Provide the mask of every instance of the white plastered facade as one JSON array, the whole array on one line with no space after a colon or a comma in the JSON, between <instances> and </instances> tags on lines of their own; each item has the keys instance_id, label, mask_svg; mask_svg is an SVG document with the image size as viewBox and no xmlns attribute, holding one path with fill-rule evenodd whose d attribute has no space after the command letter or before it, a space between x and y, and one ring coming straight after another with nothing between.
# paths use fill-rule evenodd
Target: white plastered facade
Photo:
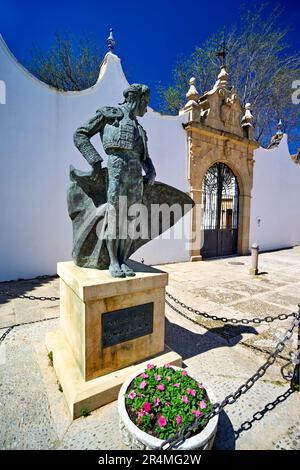
<instances>
[{"instance_id":1,"label":"white plastered facade","mask_svg":"<svg viewBox=\"0 0 300 470\"><path fill-rule=\"evenodd\" d=\"M57 262L71 259L72 241L72 227L67 212L66 194L69 181L69 167L71 163L80 170L88 170L88 165L73 144L73 133L76 128L90 118L99 107L116 105L123 100L122 93L128 84L118 57L110 52L106 55L100 69L98 81L92 88L78 92L59 92L35 78L16 60L0 35L0 201L1 207L0 230L0 281L55 273ZM254 181L251 217L250 241L259 243L264 250L300 244L300 165L295 165L290 158L285 137L279 147L272 150L259 149L255 151ZM187 137L182 125L187 119L186 115L164 116L148 107L148 113L140 121L148 135L149 152L157 171L157 180L167 183L185 192L189 191L187 171ZM133 255L134 259L150 264L186 261L190 259L190 248L188 243L190 222L190 213L185 218L163 236L148 243ZM92 140L102 156L105 156L99 137ZM186 237L180 236L184 230Z\"/></svg>"}]
</instances>

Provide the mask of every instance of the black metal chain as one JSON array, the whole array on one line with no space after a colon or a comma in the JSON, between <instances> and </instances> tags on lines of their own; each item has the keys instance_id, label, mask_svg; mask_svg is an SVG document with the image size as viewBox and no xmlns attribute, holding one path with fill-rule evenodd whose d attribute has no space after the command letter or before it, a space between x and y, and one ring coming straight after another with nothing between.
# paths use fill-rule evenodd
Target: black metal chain
<instances>
[{"instance_id":1,"label":"black metal chain","mask_svg":"<svg viewBox=\"0 0 300 470\"><path fill-rule=\"evenodd\" d=\"M286 343L291 337L296 326L299 326L300 320L300 313L296 313L290 327L286 331L282 340L278 342L273 352L269 354L268 358L264 364L243 384L233 393L226 396L222 402L213 404L213 407L210 413L205 416L205 420L206 424L214 417L220 414L221 411L228 405L234 404L240 396L248 392L259 379L264 376L267 370L275 361L285 347ZM191 436L191 434L203 424L203 417L198 417L192 425L188 425L183 428L173 436L163 442L159 448L159 450L167 450L172 448L181 443L186 439Z\"/></svg>"},{"instance_id":2,"label":"black metal chain","mask_svg":"<svg viewBox=\"0 0 300 470\"><path fill-rule=\"evenodd\" d=\"M18 298L31 300L50 301L57 301L61 299L58 297L53 296L49 297L43 296L38 296L22 294L18 294L17 292L11 291L0 291L0 295L4 295L7 297L14 298ZM25 325L56 319L58 317L52 317L48 318L39 320L35 320L18 324L15 324L9 327L8 328L3 334L0 338L0 344L3 342L7 335L11 332L13 328L20 326Z\"/></svg>"},{"instance_id":3,"label":"black metal chain","mask_svg":"<svg viewBox=\"0 0 300 470\"><path fill-rule=\"evenodd\" d=\"M7 335L11 332L15 325L11 326L4 332L4 333L0 338L0 345L3 342Z\"/></svg>"},{"instance_id":4,"label":"black metal chain","mask_svg":"<svg viewBox=\"0 0 300 470\"><path fill-rule=\"evenodd\" d=\"M291 317L297 317L297 313L293 313L287 314L283 313L275 317L267 316L263 318L243 319L220 317L215 315L211 315L206 312L203 312L192 307L187 305L180 301L172 295L166 291L166 296L168 297L178 305L190 312L195 314L199 316L203 316L204 318L216 321L220 321L224 323L243 324L250 324L248 323L260 324L264 322L270 323L277 320L286 320ZM178 309L165 299L166 304L179 314L197 324L199 323L183 312Z\"/></svg>"},{"instance_id":5,"label":"black metal chain","mask_svg":"<svg viewBox=\"0 0 300 470\"><path fill-rule=\"evenodd\" d=\"M58 297L53 296L49 297L43 296L37 296L33 295L19 294L17 292L9 291L0 291L0 295L4 295L8 297L14 298L18 298L31 300L50 301L56 301L61 299Z\"/></svg>"},{"instance_id":6,"label":"black metal chain","mask_svg":"<svg viewBox=\"0 0 300 470\"><path fill-rule=\"evenodd\" d=\"M263 409L260 410L253 414L251 420L248 420L242 423L237 431L234 431L235 439L237 440L242 432L247 431L252 428L252 424L257 421L259 421L269 412L276 408L277 405L283 402L289 398L294 392L292 388L290 387L287 391L280 395L272 402L266 404Z\"/></svg>"},{"instance_id":7,"label":"black metal chain","mask_svg":"<svg viewBox=\"0 0 300 470\"><path fill-rule=\"evenodd\" d=\"M265 322L269 323L278 320L285 320L291 317L295 317L297 315L295 313L285 314L283 313L277 316L278 317L267 316L263 318L243 319L220 317L203 312L185 304L170 294L171 293L166 292L166 295L177 304L189 311L197 315L203 316L204 318L216 321L220 321L224 323L243 324L247 324L251 323L258 324ZM0 291L0 295L4 295L11 298L16 298L32 300L47 301L59 301L60 297L53 296L49 297L45 296L40 296L21 294L16 293L18 292L6 291ZM166 300L166 304L174 310L181 315L197 324L199 324L188 316L179 310Z\"/></svg>"},{"instance_id":8,"label":"black metal chain","mask_svg":"<svg viewBox=\"0 0 300 470\"><path fill-rule=\"evenodd\" d=\"M0 344L3 342L6 337L15 327L24 326L32 324L53 320L60 318L56 316L57 317L51 317L38 320L35 320L27 322L16 324L13 325L9 327L8 328L3 334L0 338Z\"/></svg>"}]
</instances>

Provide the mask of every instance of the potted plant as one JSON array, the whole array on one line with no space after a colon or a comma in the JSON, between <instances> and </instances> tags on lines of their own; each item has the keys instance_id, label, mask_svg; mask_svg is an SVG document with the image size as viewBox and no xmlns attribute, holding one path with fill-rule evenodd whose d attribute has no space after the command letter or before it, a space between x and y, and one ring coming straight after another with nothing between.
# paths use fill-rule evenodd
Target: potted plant
<instances>
[{"instance_id":1,"label":"potted plant","mask_svg":"<svg viewBox=\"0 0 300 470\"><path fill-rule=\"evenodd\" d=\"M150 363L146 369L130 376L122 386L119 393L118 402L118 408L120 419L120 430L123 442L131 449L158 449L163 441L174 435L182 428L193 423L200 416L200 427L188 439L176 446L176 449L188 450L195 449L211 449L217 429L218 416L213 417L207 424L205 417L212 409L212 401L215 401L213 394L205 389L202 384L188 374L184 369L166 364L162 366L155 366Z\"/></svg>"}]
</instances>

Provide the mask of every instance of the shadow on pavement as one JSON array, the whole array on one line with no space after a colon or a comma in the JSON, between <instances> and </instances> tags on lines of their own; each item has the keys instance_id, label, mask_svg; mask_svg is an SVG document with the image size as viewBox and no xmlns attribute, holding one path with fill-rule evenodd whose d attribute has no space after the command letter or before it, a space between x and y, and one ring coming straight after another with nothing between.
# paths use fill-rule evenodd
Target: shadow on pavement
<instances>
[{"instance_id":1,"label":"shadow on pavement","mask_svg":"<svg viewBox=\"0 0 300 470\"><path fill-rule=\"evenodd\" d=\"M10 281L0 282L0 305L8 302L13 299L16 299L23 295L35 296L41 296L45 295L45 294L39 293L36 289L43 286L47 286L47 284L58 277L54 275L52 276L41 276L31 279L19 279L15 281ZM57 296L56 292L50 293L50 292L46 294L48 297L52 296Z\"/></svg>"},{"instance_id":2,"label":"shadow on pavement","mask_svg":"<svg viewBox=\"0 0 300 470\"><path fill-rule=\"evenodd\" d=\"M58 283L53 283L57 276L41 276L33 279L4 282L0 282L0 328L8 328L15 325L18 325L46 319L55 318L59 315L59 300Z\"/></svg>"},{"instance_id":3,"label":"shadow on pavement","mask_svg":"<svg viewBox=\"0 0 300 470\"><path fill-rule=\"evenodd\" d=\"M231 421L226 413L223 409L219 416L218 428L213 447L213 450L235 450L235 435L233 427Z\"/></svg>"},{"instance_id":4,"label":"shadow on pavement","mask_svg":"<svg viewBox=\"0 0 300 470\"><path fill-rule=\"evenodd\" d=\"M227 325L223 327L210 329L203 334L193 332L166 319L165 326L165 340L167 345L176 352L181 355L184 360L212 349L226 346L233 347L243 339L242 334L258 334L255 328L243 325L239 326L233 325Z\"/></svg>"}]
</instances>

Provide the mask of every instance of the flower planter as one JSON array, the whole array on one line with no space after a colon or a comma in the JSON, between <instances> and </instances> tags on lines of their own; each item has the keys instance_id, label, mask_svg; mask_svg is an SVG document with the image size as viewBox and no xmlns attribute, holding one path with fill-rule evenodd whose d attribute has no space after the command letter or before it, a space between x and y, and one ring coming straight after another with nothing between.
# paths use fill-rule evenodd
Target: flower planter
<instances>
[{"instance_id":1,"label":"flower planter","mask_svg":"<svg viewBox=\"0 0 300 470\"><path fill-rule=\"evenodd\" d=\"M138 428L131 420L127 412L125 400L125 396L128 392L128 388L132 381L144 371L141 371L132 375L125 381L120 390L118 398L119 426L123 443L132 450L147 450L158 449L163 442L164 441L147 433ZM176 446L176 450L191 450L195 449L204 450L211 450L217 430L218 416L212 418L201 432L187 439L182 443ZM212 403L216 401L212 392L205 387L208 395ZM174 369L181 370L179 367L171 367Z\"/></svg>"}]
</instances>

